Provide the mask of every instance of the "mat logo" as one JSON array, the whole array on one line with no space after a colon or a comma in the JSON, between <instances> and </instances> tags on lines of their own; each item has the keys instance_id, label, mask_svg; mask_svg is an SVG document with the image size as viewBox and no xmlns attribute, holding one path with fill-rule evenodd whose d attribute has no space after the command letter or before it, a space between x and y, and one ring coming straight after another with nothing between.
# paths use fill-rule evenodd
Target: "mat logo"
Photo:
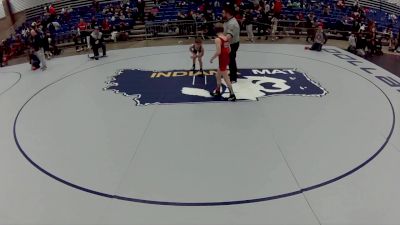
<instances>
[{"instance_id":1,"label":"mat logo","mask_svg":"<svg viewBox=\"0 0 400 225\"><path fill-rule=\"evenodd\" d=\"M120 71L108 81L104 90L109 90L131 97L136 103L136 105L165 104L188 103L196 103L216 101L224 101L224 98L216 99L209 94L209 91L214 89L216 85L215 77L216 70L210 70L204 71L204 77L199 76L201 72L184 71L180 70L155 72L142 70L125 69ZM294 69L240 69L238 81L233 87L238 100L249 100L256 101L260 98L275 95L310 96L320 97L326 95L327 91L316 82L312 80L305 74ZM222 95L226 98L229 94L225 84L222 84ZM192 84L193 76L197 76L195 85ZM207 85L203 80L207 77Z\"/></svg>"}]
</instances>

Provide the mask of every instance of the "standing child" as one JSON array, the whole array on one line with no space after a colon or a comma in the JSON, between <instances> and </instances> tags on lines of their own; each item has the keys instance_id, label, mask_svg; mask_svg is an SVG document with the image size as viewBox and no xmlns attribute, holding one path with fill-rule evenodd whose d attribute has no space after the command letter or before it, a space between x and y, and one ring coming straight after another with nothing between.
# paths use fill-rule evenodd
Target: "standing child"
<instances>
[{"instance_id":1,"label":"standing child","mask_svg":"<svg viewBox=\"0 0 400 225\"><path fill-rule=\"evenodd\" d=\"M216 75L217 85L214 91L210 92L212 96L218 97L222 96L221 91L221 83L223 78L229 90L230 94L228 101L235 101L236 99L228 73L227 68L229 64L230 60L230 44L227 36L223 35L224 29L222 24L218 23L215 27L215 33L217 34L217 38L215 40L216 47L216 51L214 55L209 62L213 63L213 60L218 57L219 59L219 66L218 71Z\"/></svg>"},{"instance_id":2,"label":"standing child","mask_svg":"<svg viewBox=\"0 0 400 225\"><path fill-rule=\"evenodd\" d=\"M278 28L278 21L279 21L277 17L274 16L271 20L272 25L271 36L272 37L271 40L274 41L278 39L276 36L276 35Z\"/></svg>"},{"instance_id":3,"label":"standing child","mask_svg":"<svg viewBox=\"0 0 400 225\"><path fill-rule=\"evenodd\" d=\"M200 71L203 72L203 65L202 58L204 55L204 49L202 43L202 39L199 37L195 39L195 43L191 45L190 50L190 51L192 54L192 56L191 57L193 61L193 65L192 70L195 71L196 67L196 59L199 61Z\"/></svg>"}]
</instances>

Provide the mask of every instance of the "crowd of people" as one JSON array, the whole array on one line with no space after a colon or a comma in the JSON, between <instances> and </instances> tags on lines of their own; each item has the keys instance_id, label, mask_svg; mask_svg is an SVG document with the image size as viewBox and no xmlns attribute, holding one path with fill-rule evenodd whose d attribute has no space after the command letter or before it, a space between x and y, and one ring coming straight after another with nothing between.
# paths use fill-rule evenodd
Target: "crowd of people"
<instances>
[{"instance_id":1,"label":"crowd of people","mask_svg":"<svg viewBox=\"0 0 400 225\"><path fill-rule=\"evenodd\" d=\"M25 23L20 27L16 33L11 35L8 39L2 41L0 46L1 66L8 61L11 57L21 55L27 52L28 54L29 61L32 65L32 69L37 69L40 67L36 63L40 61L41 67L44 71L47 67L45 61L51 59L52 56L61 54L61 50L57 47L56 38L56 31L60 28L60 24L58 21L59 17L54 6L50 4L44 8L45 12L43 16L31 23ZM69 12L73 9L69 8L65 13ZM61 17L62 21L68 18Z\"/></svg>"},{"instance_id":2,"label":"crowd of people","mask_svg":"<svg viewBox=\"0 0 400 225\"><path fill-rule=\"evenodd\" d=\"M86 21L82 17L73 32L74 37L73 38L77 52L78 52L90 47L90 42L88 41L92 32L98 27L105 39L107 38L115 42L118 40L124 41L129 38L129 32L133 27L136 21L140 20L144 21L145 17L144 4L146 3L142 0L139 0L133 4L128 0L121 1L120 4L109 4L101 9L97 1L93 0L92 7L96 14L100 13L103 19L99 20L96 16L93 16L90 21Z\"/></svg>"},{"instance_id":3,"label":"crowd of people","mask_svg":"<svg viewBox=\"0 0 400 225\"><path fill-rule=\"evenodd\" d=\"M338 21L335 28L338 30L349 31L350 28L352 33L349 38L349 50L360 55L380 53L382 43L387 42L391 51L400 51L399 46L400 35L396 35L393 31L398 21L396 15L388 14L386 19L391 22L384 32L378 32L375 22L368 19L367 13L377 13L373 10L361 7L358 0L350 7L345 5L345 0L331 1L290 0L284 2L280 0L215 0L211 1L199 0L154 0L154 7L145 14L145 0L123 0L118 4L110 4L103 6L96 0L92 0L91 8L93 17L89 20L83 17L72 30L73 40L78 52L90 47L90 36L97 27L102 34L103 39L109 39L113 41L128 39L130 31L137 21L154 21L164 5L174 3L178 9L196 5L188 11L180 10L175 20L187 22L191 25L178 26L179 35L194 34L198 29L204 37L214 37L215 33L213 28L215 21L221 21L221 14L218 10L227 5L231 6L234 10L235 17L241 26L241 30L246 30L248 41L254 42L257 36L261 38L276 40L290 34L296 38L300 38L303 31L306 31L306 41L315 43L315 36L318 30L322 29L325 44L327 39L324 31L325 25L323 18L319 18L314 12L319 11L321 16L326 17L336 11L347 12L342 20ZM33 53L37 52L32 47L32 43L35 38L32 34L34 30L41 39L44 59L50 59L52 55L61 53L56 44L57 32L63 24L69 23L74 9L70 7L64 8L58 12L52 4L45 7L45 14L33 23L26 23L13 35L0 43L0 66L4 65L11 56L23 54L27 48ZM281 12L285 9L300 9L294 14L288 15Z\"/></svg>"},{"instance_id":4,"label":"crowd of people","mask_svg":"<svg viewBox=\"0 0 400 225\"><path fill-rule=\"evenodd\" d=\"M299 36L302 29L300 28L308 28L307 31L308 35L307 39L312 38L316 29L321 22L317 20L316 16L312 13L306 16L301 12L292 17L282 14L282 11L285 6L281 0L274 0L268 1L261 0L257 1L241 1L239 5L229 1L224 3L227 5L233 5L235 17L240 25L242 30L246 30L248 41L254 42L257 35L260 40L264 36L266 40L270 36L274 40L278 39L283 33L288 34L288 28L295 28L293 29L295 35ZM205 1L199 6L197 11L193 10L187 12L179 11L177 17L177 21L188 21L189 23L194 21L200 25L199 30L208 36L214 36L212 28L214 21L221 21L221 16L215 13L215 9L224 6L219 0L213 1ZM319 7L319 4L314 4L302 1L298 5L305 8L314 7ZM180 34L186 34L194 29L188 29L191 25L185 27L179 26ZM190 4L184 1L178 3L180 6ZM292 7L292 4L289 0L288 7ZM255 29L258 34L253 34ZM297 7L297 2L296 3L294 7Z\"/></svg>"},{"instance_id":5,"label":"crowd of people","mask_svg":"<svg viewBox=\"0 0 400 225\"><path fill-rule=\"evenodd\" d=\"M362 56L378 54L378 55L383 54L382 49L383 41L387 41L389 51L395 51L400 52L399 44L398 40L400 40L400 35L395 36L393 29L393 24L397 24L397 18L394 14L389 14L388 19L391 22L387 28L382 32L378 32L377 26L375 21L369 20L366 15L367 10L359 6L359 1L357 0L354 4L352 8L352 16L347 18L348 22L352 23L352 32L348 40L349 43L348 50L360 56Z\"/></svg>"},{"instance_id":6,"label":"crowd of people","mask_svg":"<svg viewBox=\"0 0 400 225\"><path fill-rule=\"evenodd\" d=\"M44 8L44 14L30 22L26 22L19 28L7 39L1 41L0 48L0 66L6 65L8 60L13 57L28 53L29 61L40 61L42 65L42 69L46 69L46 65L45 60L49 60L53 55L58 55L62 52L57 46L58 32L62 25L68 25L71 19L71 15L75 10L69 6L58 11L51 3ZM72 39L75 43L77 51L90 47L90 36L97 26L104 36L112 36L109 38L115 41L118 39L126 40L128 35L127 31L132 29L135 20L144 20L144 0L135 0L135 5L129 0L123 0L118 4L111 4L102 8L97 0L93 0L90 8L91 14L96 15L102 14L105 19L100 21L94 15L90 21L86 21L83 17L76 26L69 31L72 35ZM31 69L38 69L34 65Z\"/></svg>"},{"instance_id":7,"label":"crowd of people","mask_svg":"<svg viewBox=\"0 0 400 225\"><path fill-rule=\"evenodd\" d=\"M345 1L341 0L335 2L329 1L289 0L285 3L280 0L252 0L250 1L228 1L223 3L234 5L236 19L239 21L242 30L246 30L248 41L254 42L257 35L259 40L264 36L266 40L270 37L275 40L291 33L292 37L299 38L303 30L307 32L306 41L310 41L314 42L314 38L319 28L324 29L326 25L324 19L330 15L333 11L338 11L345 15L342 19L337 21L334 25L333 29L344 36L349 36L349 30L356 36L366 37L367 41L366 48L371 49L369 52L375 54L375 49L379 49L384 41L388 42L389 46L389 50L396 50L399 37L394 34L393 29L398 23L398 18L392 14L387 14L390 23L384 32L378 32L375 22L369 19L366 15L377 13L376 11L361 6L358 0L355 1L353 6L346 6ZM213 1L198 1L198 6L197 10L191 10L187 12L179 11L177 17L177 21L196 21L200 26L198 29L202 32L212 36L212 25L203 25L214 21L218 21L222 18L215 14L215 9L220 8L223 4L218 0ZM179 26L180 34L187 34L193 30L188 24L186 27ZM302 9L291 15L283 14L282 9ZM177 7L187 6L193 4L193 1L189 2L184 0L177 3ZM320 11L321 19L314 12ZM324 32L325 40L326 42L326 35ZM303 13L306 11L310 13Z\"/></svg>"}]
</instances>

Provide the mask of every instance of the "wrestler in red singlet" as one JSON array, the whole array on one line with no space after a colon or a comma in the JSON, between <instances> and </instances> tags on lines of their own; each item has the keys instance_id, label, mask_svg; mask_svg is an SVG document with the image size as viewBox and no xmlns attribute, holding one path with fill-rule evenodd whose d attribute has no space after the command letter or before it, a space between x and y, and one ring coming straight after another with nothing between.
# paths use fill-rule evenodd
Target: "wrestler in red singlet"
<instances>
[{"instance_id":1,"label":"wrestler in red singlet","mask_svg":"<svg viewBox=\"0 0 400 225\"><path fill-rule=\"evenodd\" d=\"M217 39L218 37L221 41L221 52L219 56L219 68L221 72L225 72L226 71L230 61L230 45L229 41L226 40L225 37L222 37L218 36Z\"/></svg>"},{"instance_id":2,"label":"wrestler in red singlet","mask_svg":"<svg viewBox=\"0 0 400 225\"><path fill-rule=\"evenodd\" d=\"M216 97L221 97L222 95L221 91L222 79L223 77L225 84L228 89L230 94L227 100L231 101L235 101L236 97L233 90L232 84L229 77L227 68L229 64L230 58L229 54L230 52L230 44L227 37L223 33L224 29L222 24L219 23L215 25L215 33L217 34L217 38L215 40L216 51L212 58L211 57L210 63L212 63L214 59L219 58L219 64L218 71L215 76L216 76L216 88L210 92L210 95Z\"/></svg>"}]
</instances>

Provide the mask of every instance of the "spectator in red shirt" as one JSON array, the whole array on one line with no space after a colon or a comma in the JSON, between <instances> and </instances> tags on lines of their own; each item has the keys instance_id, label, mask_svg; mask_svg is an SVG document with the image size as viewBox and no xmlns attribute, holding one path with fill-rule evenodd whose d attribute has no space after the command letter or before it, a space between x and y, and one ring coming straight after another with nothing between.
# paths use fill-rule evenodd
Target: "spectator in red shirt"
<instances>
[{"instance_id":1,"label":"spectator in red shirt","mask_svg":"<svg viewBox=\"0 0 400 225\"><path fill-rule=\"evenodd\" d=\"M50 5L49 8L49 14L52 15L56 15L56 10L54 6L52 5Z\"/></svg>"},{"instance_id":2,"label":"spectator in red shirt","mask_svg":"<svg viewBox=\"0 0 400 225\"><path fill-rule=\"evenodd\" d=\"M54 22L56 18L57 15L55 7L52 5L50 5L48 9L49 17L49 22Z\"/></svg>"},{"instance_id":3,"label":"spectator in red shirt","mask_svg":"<svg viewBox=\"0 0 400 225\"><path fill-rule=\"evenodd\" d=\"M87 23L83 20L85 19L80 19L80 21L78 25L79 30L81 31L85 31L87 28Z\"/></svg>"},{"instance_id":4,"label":"spectator in red shirt","mask_svg":"<svg viewBox=\"0 0 400 225\"><path fill-rule=\"evenodd\" d=\"M274 8L273 10L274 14L278 19L280 15L283 7L282 4L281 0L275 0L274 4Z\"/></svg>"},{"instance_id":5,"label":"spectator in red shirt","mask_svg":"<svg viewBox=\"0 0 400 225\"><path fill-rule=\"evenodd\" d=\"M88 24L84 21L85 20L81 18L79 23L78 26L78 33L80 37L81 41L81 44L86 44L87 42L86 43L86 38L88 35L87 28Z\"/></svg>"},{"instance_id":6,"label":"spectator in red shirt","mask_svg":"<svg viewBox=\"0 0 400 225\"><path fill-rule=\"evenodd\" d=\"M103 34L110 34L111 32L111 26L108 20L109 19L105 19L102 23L102 30Z\"/></svg>"}]
</instances>

